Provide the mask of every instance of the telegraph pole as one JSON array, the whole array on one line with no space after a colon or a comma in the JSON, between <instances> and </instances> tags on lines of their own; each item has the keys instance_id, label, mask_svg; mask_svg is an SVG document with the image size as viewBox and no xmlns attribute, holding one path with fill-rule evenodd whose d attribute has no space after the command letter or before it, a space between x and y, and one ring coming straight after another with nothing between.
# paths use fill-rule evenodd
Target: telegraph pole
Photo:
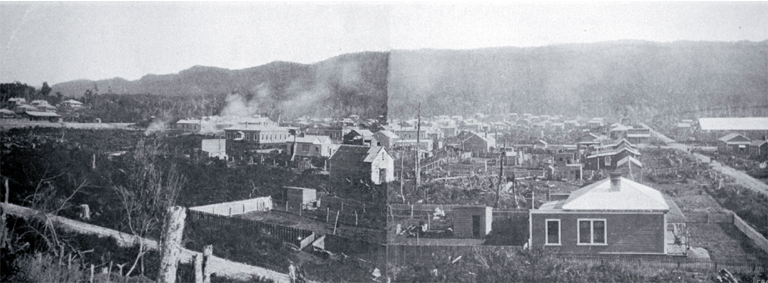
<instances>
[{"instance_id":1,"label":"telegraph pole","mask_svg":"<svg viewBox=\"0 0 768 283\"><path fill-rule=\"evenodd\" d=\"M494 208L497 208L499 202L500 192L502 185L503 181L504 165L503 167L505 156L505 150L506 144L505 144L501 151L499 159L500 168L499 175L497 190L496 199L495 203Z\"/></svg>"},{"instance_id":2,"label":"telegraph pole","mask_svg":"<svg viewBox=\"0 0 768 283\"><path fill-rule=\"evenodd\" d=\"M418 103L417 114L417 133L416 154L416 166L415 170L416 176L416 187L420 186L421 181L420 172L420 103Z\"/></svg>"}]
</instances>

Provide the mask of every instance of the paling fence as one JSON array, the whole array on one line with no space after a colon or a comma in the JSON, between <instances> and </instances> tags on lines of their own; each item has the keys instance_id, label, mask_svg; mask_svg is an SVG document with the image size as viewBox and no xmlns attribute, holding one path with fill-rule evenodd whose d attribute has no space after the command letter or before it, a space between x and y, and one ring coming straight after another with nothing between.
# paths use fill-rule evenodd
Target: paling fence
<instances>
[{"instance_id":1,"label":"paling fence","mask_svg":"<svg viewBox=\"0 0 768 283\"><path fill-rule=\"evenodd\" d=\"M736 227L749 238L753 240L757 246L767 253L768 253L768 239L767 239L750 225L737 215L734 213L732 213L733 217L733 222Z\"/></svg>"},{"instance_id":2,"label":"paling fence","mask_svg":"<svg viewBox=\"0 0 768 283\"><path fill-rule=\"evenodd\" d=\"M736 214L731 211L727 211L726 213L700 214L690 214L686 215L687 223L733 223L735 227L754 242L759 247L765 252L768 253L768 240L748 223Z\"/></svg>"},{"instance_id":3,"label":"paling fence","mask_svg":"<svg viewBox=\"0 0 768 283\"><path fill-rule=\"evenodd\" d=\"M273 209L273 203L271 197L267 196L268 197L262 197L238 201L228 202L192 207L189 208L190 211L202 212L215 215L230 216L248 213L254 211L269 211Z\"/></svg>"},{"instance_id":4,"label":"paling fence","mask_svg":"<svg viewBox=\"0 0 768 283\"><path fill-rule=\"evenodd\" d=\"M274 224L265 223L247 219L218 215L205 212L195 211L190 210L188 217L188 221L192 221L214 228L230 228L235 227L239 233L245 233L249 235L265 235L278 238L285 242L293 244L302 249L311 244L314 240L316 236L312 231L300 229Z\"/></svg>"},{"instance_id":5,"label":"paling fence","mask_svg":"<svg viewBox=\"0 0 768 283\"><path fill-rule=\"evenodd\" d=\"M280 201L275 207L275 209L308 218L333 224L336 223L337 215L339 225L353 226L374 229L384 229L386 226L386 205L383 203L376 203L364 202L348 199L344 199L333 197L323 197L320 202L320 207L313 209L309 209L305 206L301 207L294 207L284 201Z\"/></svg>"}]
</instances>

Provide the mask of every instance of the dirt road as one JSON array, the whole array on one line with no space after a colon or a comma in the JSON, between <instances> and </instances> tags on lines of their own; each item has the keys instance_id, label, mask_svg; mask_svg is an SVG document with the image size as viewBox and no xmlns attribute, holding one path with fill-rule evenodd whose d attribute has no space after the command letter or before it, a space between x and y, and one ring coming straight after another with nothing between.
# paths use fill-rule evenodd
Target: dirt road
<instances>
[{"instance_id":1,"label":"dirt road","mask_svg":"<svg viewBox=\"0 0 768 283\"><path fill-rule=\"evenodd\" d=\"M701 162L710 164L713 169L723 174L733 177L736 182L737 183L743 186L764 194L768 195L768 185L752 177L745 173L728 166L715 161L711 161L709 157L694 152L692 155ZM655 131L646 125L641 123L639 124L642 126L651 129L651 134L661 140L666 144L666 147L676 149L691 154L688 146L684 144L676 142L676 141L662 134Z\"/></svg>"},{"instance_id":2,"label":"dirt road","mask_svg":"<svg viewBox=\"0 0 768 283\"><path fill-rule=\"evenodd\" d=\"M48 215L48 218L57 226L74 232L88 234L97 235L100 237L111 237L117 240L118 245L124 246L132 246L140 240L151 249L158 250L158 245L157 241L149 239L142 239L129 234L79 221L53 215ZM258 276L268 278L277 282L290 282L288 275L260 267L248 265L213 256L209 260L209 265L217 276L225 277L237 280L249 280L253 276ZM28 217L41 214L41 212L24 207L12 204L0 203L0 207L2 207L5 212L22 217ZM180 262L191 263L194 255L198 254L198 252L182 248L180 255Z\"/></svg>"}]
</instances>

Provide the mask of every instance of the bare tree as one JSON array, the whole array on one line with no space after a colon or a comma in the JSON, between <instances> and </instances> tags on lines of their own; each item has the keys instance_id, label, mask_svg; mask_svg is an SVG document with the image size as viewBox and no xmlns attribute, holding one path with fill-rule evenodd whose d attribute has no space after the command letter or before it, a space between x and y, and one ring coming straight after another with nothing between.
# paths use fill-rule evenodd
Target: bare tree
<instances>
[{"instance_id":1,"label":"bare tree","mask_svg":"<svg viewBox=\"0 0 768 283\"><path fill-rule=\"evenodd\" d=\"M143 256L149 251L145 239L149 237L158 238L159 232L163 230L168 209L175 205L176 199L185 179L174 165L170 165L167 169L163 169L157 160L161 154L161 145L155 140L152 144L148 144L142 139L138 144L126 171L127 176L125 184L115 184L111 187L119 196L123 209L122 227L138 238L139 250L133 264L125 276L130 276L140 262L143 268Z\"/></svg>"}]
</instances>

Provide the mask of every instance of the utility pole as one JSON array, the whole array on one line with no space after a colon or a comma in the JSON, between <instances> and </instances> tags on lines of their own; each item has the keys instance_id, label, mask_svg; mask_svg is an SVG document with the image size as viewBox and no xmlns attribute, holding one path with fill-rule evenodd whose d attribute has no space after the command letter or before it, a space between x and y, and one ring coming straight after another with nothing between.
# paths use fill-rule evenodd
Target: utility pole
<instances>
[{"instance_id":1,"label":"utility pole","mask_svg":"<svg viewBox=\"0 0 768 283\"><path fill-rule=\"evenodd\" d=\"M404 194L404 170L403 172L404 166L404 157L402 154L402 150L401 152L401 157L400 155L401 162L400 181L400 189L401 197L403 201L403 203L407 203L406 202Z\"/></svg>"},{"instance_id":2,"label":"utility pole","mask_svg":"<svg viewBox=\"0 0 768 283\"><path fill-rule=\"evenodd\" d=\"M421 181L420 172L420 103L418 104L417 113L417 133L416 154L416 167L415 171L416 175L416 187L420 186Z\"/></svg>"},{"instance_id":3,"label":"utility pole","mask_svg":"<svg viewBox=\"0 0 768 283\"><path fill-rule=\"evenodd\" d=\"M497 189L496 200L493 208L497 208L499 202L500 192L503 182L503 175L504 171L503 167L505 156L505 152L503 148L502 150L499 159L500 169L498 183Z\"/></svg>"}]
</instances>

